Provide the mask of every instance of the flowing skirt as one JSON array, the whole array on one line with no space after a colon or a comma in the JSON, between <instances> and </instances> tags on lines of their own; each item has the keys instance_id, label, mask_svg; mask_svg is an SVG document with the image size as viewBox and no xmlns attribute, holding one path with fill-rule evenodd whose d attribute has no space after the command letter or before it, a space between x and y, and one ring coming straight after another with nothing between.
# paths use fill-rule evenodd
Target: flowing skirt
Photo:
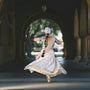
<instances>
[{"instance_id":1,"label":"flowing skirt","mask_svg":"<svg viewBox=\"0 0 90 90\"><path fill-rule=\"evenodd\" d=\"M34 71L35 71L42 74L46 75L50 75L48 76L53 77L59 74L64 73L62 74L67 74L67 72L60 64L58 60L57 61L54 55L54 51L51 49L46 53L45 53L44 57L40 57L40 58L36 60L31 63L30 63L23 69L25 70L29 69L31 73Z\"/></svg>"}]
</instances>

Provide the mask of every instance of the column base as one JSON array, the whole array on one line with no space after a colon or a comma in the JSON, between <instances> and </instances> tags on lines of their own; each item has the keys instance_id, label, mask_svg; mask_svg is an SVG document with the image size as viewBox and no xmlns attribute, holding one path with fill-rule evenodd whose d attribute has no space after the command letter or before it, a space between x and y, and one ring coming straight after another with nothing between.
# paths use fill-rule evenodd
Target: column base
<instances>
[{"instance_id":1,"label":"column base","mask_svg":"<svg viewBox=\"0 0 90 90\"><path fill-rule=\"evenodd\" d=\"M77 56L73 59L77 60L81 60L81 56Z\"/></svg>"},{"instance_id":2,"label":"column base","mask_svg":"<svg viewBox=\"0 0 90 90\"><path fill-rule=\"evenodd\" d=\"M81 58L79 62L87 62L89 60L86 58Z\"/></svg>"}]
</instances>

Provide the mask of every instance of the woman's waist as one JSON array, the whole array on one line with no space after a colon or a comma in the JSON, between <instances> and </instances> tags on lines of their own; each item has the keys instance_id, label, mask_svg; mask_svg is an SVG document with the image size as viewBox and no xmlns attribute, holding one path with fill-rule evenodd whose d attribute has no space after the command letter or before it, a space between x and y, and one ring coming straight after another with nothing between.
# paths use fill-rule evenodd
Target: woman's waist
<instances>
[{"instance_id":1,"label":"woman's waist","mask_svg":"<svg viewBox=\"0 0 90 90\"><path fill-rule=\"evenodd\" d=\"M42 48L42 50L46 50L46 51L53 50L53 48L51 48L47 50L45 48Z\"/></svg>"},{"instance_id":2,"label":"woman's waist","mask_svg":"<svg viewBox=\"0 0 90 90\"><path fill-rule=\"evenodd\" d=\"M49 48L52 49L53 51L53 48Z\"/></svg>"},{"instance_id":3,"label":"woman's waist","mask_svg":"<svg viewBox=\"0 0 90 90\"><path fill-rule=\"evenodd\" d=\"M53 48L50 48L49 50L44 53L54 53L54 52Z\"/></svg>"}]
</instances>

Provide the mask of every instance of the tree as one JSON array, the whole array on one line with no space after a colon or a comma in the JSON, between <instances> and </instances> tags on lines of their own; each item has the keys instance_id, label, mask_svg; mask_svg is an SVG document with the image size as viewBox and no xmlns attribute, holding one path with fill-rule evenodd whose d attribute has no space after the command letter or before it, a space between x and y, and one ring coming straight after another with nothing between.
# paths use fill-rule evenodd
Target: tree
<instances>
[{"instance_id":1,"label":"tree","mask_svg":"<svg viewBox=\"0 0 90 90\"><path fill-rule=\"evenodd\" d=\"M33 45L34 42L33 42L33 39L34 37L39 37L44 35L44 32L43 32L45 27L50 27L53 34L57 35L58 34L58 32L60 30L60 27L53 20L50 20L50 19L39 19L35 21L30 24L29 27L27 27L26 34L25 34L27 37L26 37L26 41L28 41L28 43L27 42L25 44L27 47L26 47L27 49L26 49L27 51L26 52L28 53L28 57L31 57L31 53L30 52L32 51L32 48L34 45ZM28 44L28 45L27 45Z\"/></svg>"}]
</instances>

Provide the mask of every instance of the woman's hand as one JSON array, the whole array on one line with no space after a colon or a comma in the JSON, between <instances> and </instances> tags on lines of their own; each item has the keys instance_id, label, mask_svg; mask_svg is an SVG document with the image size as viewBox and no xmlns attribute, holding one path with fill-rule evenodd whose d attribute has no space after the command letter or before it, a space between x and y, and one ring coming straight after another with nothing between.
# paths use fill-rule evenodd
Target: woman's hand
<instances>
[{"instance_id":1,"label":"woman's hand","mask_svg":"<svg viewBox=\"0 0 90 90\"><path fill-rule=\"evenodd\" d=\"M58 39L56 42L59 46L61 43Z\"/></svg>"},{"instance_id":2,"label":"woman's hand","mask_svg":"<svg viewBox=\"0 0 90 90\"><path fill-rule=\"evenodd\" d=\"M34 38L34 41L39 41L39 38Z\"/></svg>"},{"instance_id":3,"label":"woman's hand","mask_svg":"<svg viewBox=\"0 0 90 90\"><path fill-rule=\"evenodd\" d=\"M36 56L36 60L40 58L40 56Z\"/></svg>"}]
</instances>

